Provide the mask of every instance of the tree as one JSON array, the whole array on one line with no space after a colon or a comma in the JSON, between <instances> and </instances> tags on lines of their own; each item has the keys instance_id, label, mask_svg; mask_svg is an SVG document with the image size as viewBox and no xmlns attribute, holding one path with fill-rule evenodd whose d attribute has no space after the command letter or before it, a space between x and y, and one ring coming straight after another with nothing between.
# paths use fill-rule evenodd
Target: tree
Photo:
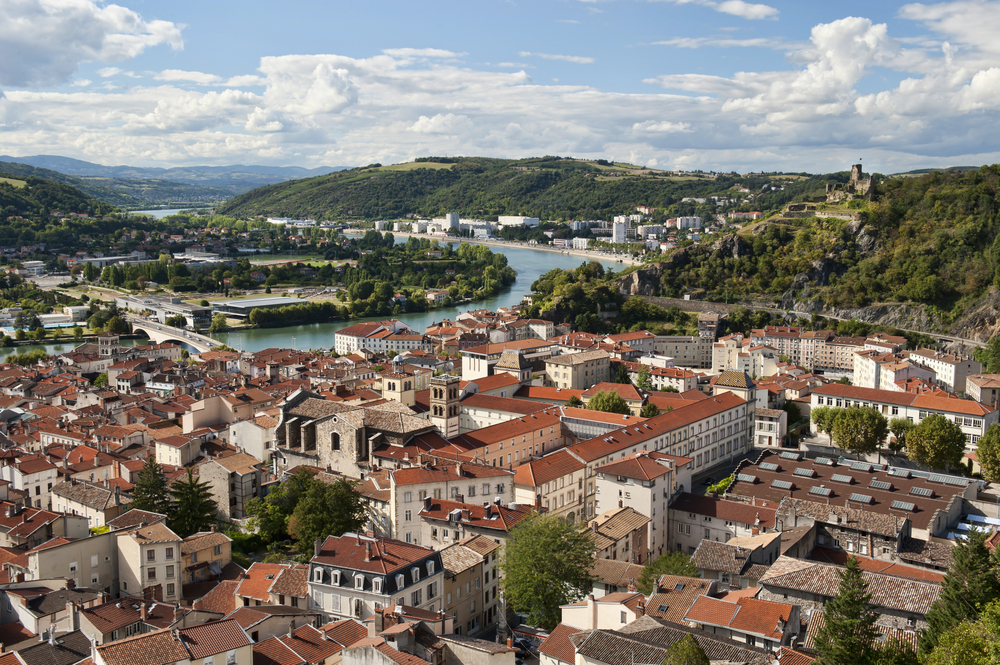
<instances>
[{"instance_id":1,"label":"tree","mask_svg":"<svg viewBox=\"0 0 1000 665\"><path fill-rule=\"evenodd\" d=\"M619 384L630 384L632 383L630 379L628 370L624 362L619 362L618 366L615 380L612 382Z\"/></svg>"},{"instance_id":2,"label":"tree","mask_svg":"<svg viewBox=\"0 0 1000 665\"><path fill-rule=\"evenodd\" d=\"M917 464L935 469L948 469L960 466L964 453L966 440L964 434L958 425L939 414L931 414L907 434L907 453L911 460Z\"/></svg>"},{"instance_id":3,"label":"tree","mask_svg":"<svg viewBox=\"0 0 1000 665\"><path fill-rule=\"evenodd\" d=\"M1000 481L1000 428L995 424L989 427L977 444L977 454L984 478L992 482L996 482Z\"/></svg>"},{"instance_id":4,"label":"tree","mask_svg":"<svg viewBox=\"0 0 1000 665\"><path fill-rule=\"evenodd\" d=\"M976 619L980 607L1000 598L1000 581L991 565L991 554L985 544L987 532L977 530L971 532L967 540L956 539L952 554L952 564L942 583L941 593L926 615L928 628L921 633L918 644L921 655L926 655L937 646L939 640L943 634L963 621Z\"/></svg>"},{"instance_id":5,"label":"tree","mask_svg":"<svg viewBox=\"0 0 1000 665\"><path fill-rule=\"evenodd\" d=\"M654 390L650 374L650 370L648 366L642 365L636 381L636 387L643 391L650 392Z\"/></svg>"},{"instance_id":6,"label":"tree","mask_svg":"<svg viewBox=\"0 0 1000 665\"><path fill-rule=\"evenodd\" d=\"M976 621L966 620L950 629L939 638L936 648L921 661L927 665L989 665L1000 661L1000 599L989 603L983 607Z\"/></svg>"},{"instance_id":7,"label":"tree","mask_svg":"<svg viewBox=\"0 0 1000 665\"><path fill-rule=\"evenodd\" d=\"M566 407L581 408L584 406L582 401L578 396L574 394L566 401L565 405Z\"/></svg>"},{"instance_id":8,"label":"tree","mask_svg":"<svg viewBox=\"0 0 1000 665\"><path fill-rule=\"evenodd\" d=\"M312 553L315 539L325 540L328 535L340 536L347 532L357 532L363 528L368 520L364 500L357 488L357 483L344 479L340 479L333 483L326 483L314 480L296 506L288 523L288 534L297 539L297 549L304 554Z\"/></svg>"},{"instance_id":9,"label":"tree","mask_svg":"<svg viewBox=\"0 0 1000 665\"><path fill-rule=\"evenodd\" d=\"M787 414L787 421L789 425L796 423L801 419L801 411L798 405L792 401L786 401L784 409Z\"/></svg>"},{"instance_id":10,"label":"tree","mask_svg":"<svg viewBox=\"0 0 1000 665\"><path fill-rule=\"evenodd\" d=\"M319 482L307 468L302 468L272 489L265 498L252 498L247 505L247 514L251 516L249 530L258 532L266 543L270 543L284 538L288 531L288 522L301 498L315 482Z\"/></svg>"},{"instance_id":11,"label":"tree","mask_svg":"<svg viewBox=\"0 0 1000 665\"><path fill-rule=\"evenodd\" d=\"M888 435L888 420L874 408L856 407L851 407L842 410L837 416L832 429L832 437L838 447L846 451L859 455L875 452Z\"/></svg>"},{"instance_id":12,"label":"tree","mask_svg":"<svg viewBox=\"0 0 1000 665\"><path fill-rule=\"evenodd\" d=\"M87 282L93 282L97 278L99 273L96 267L93 263L89 262L85 265L83 273L85 278Z\"/></svg>"},{"instance_id":13,"label":"tree","mask_svg":"<svg viewBox=\"0 0 1000 665\"><path fill-rule=\"evenodd\" d=\"M625 400L616 392L612 390L607 390L599 392L590 399L587 408L590 410L628 415L632 412Z\"/></svg>"},{"instance_id":14,"label":"tree","mask_svg":"<svg viewBox=\"0 0 1000 665\"><path fill-rule=\"evenodd\" d=\"M210 332L215 333L227 332L229 329L228 323L225 314L220 312L213 317L210 326Z\"/></svg>"},{"instance_id":15,"label":"tree","mask_svg":"<svg viewBox=\"0 0 1000 665\"><path fill-rule=\"evenodd\" d=\"M95 387L107 387L109 380L107 372L105 372L100 374L95 378L93 383Z\"/></svg>"},{"instance_id":16,"label":"tree","mask_svg":"<svg viewBox=\"0 0 1000 665\"><path fill-rule=\"evenodd\" d=\"M647 418L651 418L656 416L660 414L660 410L656 404L650 402L643 406L640 412L640 416Z\"/></svg>"},{"instance_id":17,"label":"tree","mask_svg":"<svg viewBox=\"0 0 1000 665\"><path fill-rule=\"evenodd\" d=\"M878 631L876 627L877 613L871 604L872 595L856 558L852 556L847 559L844 570L839 572L840 581L837 595L826 603L824 617L825 621L817 634L815 644L822 665L853 665L857 663L870 663Z\"/></svg>"},{"instance_id":18,"label":"tree","mask_svg":"<svg viewBox=\"0 0 1000 665\"><path fill-rule=\"evenodd\" d=\"M78 325L73 326L73 333L74 341L78 343L82 342L83 338L83 329Z\"/></svg>"},{"instance_id":19,"label":"tree","mask_svg":"<svg viewBox=\"0 0 1000 665\"><path fill-rule=\"evenodd\" d=\"M39 341L43 340L46 336L47 332L42 326L39 326L34 329L33 336L35 340Z\"/></svg>"},{"instance_id":20,"label":"tree","mask_svg":"<svg viewBox=\"0 0 1000 665\"><path fill-rule=\"evenodd\" d=\"M131 507L135 509L153 512L166 515L170 512L171 497L167 481L162 467L153 456L149 456L145 461L138 474L135 486L133 490Z\"/></svg>"},{"instance_id":21,"label":"tree","mask_svg":"<svg viewBox=\"0 0 1000 665\"><path fill-rule=\"evenodd\" d=\"M654 584L663 575L670 575L696 578L701 576L698 571L690 561L690 556L681 552L667 551L645 566L637 581L637 586L642 593L647 595L652 593Z\"/></svg>"},{"instance_id":22,"label":"tree","mask_svg":"<svg viewBox=\"0 0 1000 665\"><path fill-rule=\"evenodd\" d=\"M173 327L182 328L186 327L187 323L187 320L185 316L181 314L178 314L173 316L165 318L165 325Z\"/></svg>"},{"instance_id":23,"label":"tree","mask_svg":"<svg viewBox=\"0 0 1000 665\"><path fill-rule=\"evenodd\" d=\"M913 422L906 418L901 417L897 417L890 420L889 425L889 429L896 438L894 443L891 443L889 447L892 452L897 453L901 452L906 447L906 438L908 434L915 426Z\"/></svg>"},{"instance_id":24,"label":"tree","mask_svg":"<svg viewBox=\"0 0 1000 665\"><path fill-rule=\"evenodd\" d=\"M200 481L194 476L192 470L188 469L186 479L175 481L171 490L173 497L173 502L171 515L168 519L168 526L182 538L207 529L216 521L215 515L218 508L216 501L212 497L212 492L208 483Z\"/></svg>"},{"instance_id":25,"label":"tree","mask_svg":"<svg viewBox=\"0 0 1000 665\"><path fill-rule=\"evenodd\" d=\"M596 546L588 530L579 531L574 524L558 516L533 513L515 526L510 532L510 538L501 556L502 586L507 606L515 611L528 614L527 623L549 629L553 628L559 623L561 616L560 606L583 598L589 591L593 582L591 571Z\"/></svg>"},{"instance_id":26,"label":"tree","mask_svg":"<svg viewBox=\"0 0 1000 665\"><path fill-rule=\"evenodd\" d=\"M709 665L710 661L706 654L693 635L689 633L668 648L661 665Z\"/></svg>"},{"instance_id":27,"label":"tree","mask_svg":"<svg viewBox=\"0 0 1000 665\"><path fill-rule=\"evenodd\" d=\"M128 332L128 324L119 316L115 315L109 319L106 326L108 332L116 334L124 334Z\"/></svg>"},{"instance_id":28,"label":"tree","mask_svg":"<svg viewBox=\"0 0 1000 665\"><path fill-rule=\"evenodd\" d=\"M833 425L841 410L836 410L831 407L824 406L815 408L811 412L811 420L816 426L818 432L823 432L827 433L832 445L832 431Z\"/></svg>"}]
</instances>

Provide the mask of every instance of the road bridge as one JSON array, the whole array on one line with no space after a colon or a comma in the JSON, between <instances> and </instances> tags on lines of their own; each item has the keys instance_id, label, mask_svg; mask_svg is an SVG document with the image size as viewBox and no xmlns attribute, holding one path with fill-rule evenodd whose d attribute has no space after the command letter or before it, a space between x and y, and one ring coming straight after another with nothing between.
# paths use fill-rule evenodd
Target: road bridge
<instances>
[{"instance_id":1,"label":"road bridge","mask_svg":"<svg viewBox=\"0 0 1000 665\"><path fill-rule=\"evenodd\" d=\"M132 326L133 332L145 332L151 341L156 343L171 342L180 342L193 348L201 353L223 345L222 343L201 334L148 320L140 317L131 316L127 318Z\"/></svg>"}]
</instances>

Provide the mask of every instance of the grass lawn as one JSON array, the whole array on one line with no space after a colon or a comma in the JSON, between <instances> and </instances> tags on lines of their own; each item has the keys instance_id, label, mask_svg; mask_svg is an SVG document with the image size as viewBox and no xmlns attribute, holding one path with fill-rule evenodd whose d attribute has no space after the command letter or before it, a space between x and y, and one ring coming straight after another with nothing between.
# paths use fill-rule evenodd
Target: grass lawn
<instances>
[{"instance_id":1,"label":"grass lawn","mask_svg":"<svg viewBox=\"0 0 1000 665\"><path fill-rule=\"evenodd\" d=\"M26 181L22 180L7 178L0 177L0 182L7 183L11 185L16 188L22 188L26 186Z\"/></svg>"}]
</instances>

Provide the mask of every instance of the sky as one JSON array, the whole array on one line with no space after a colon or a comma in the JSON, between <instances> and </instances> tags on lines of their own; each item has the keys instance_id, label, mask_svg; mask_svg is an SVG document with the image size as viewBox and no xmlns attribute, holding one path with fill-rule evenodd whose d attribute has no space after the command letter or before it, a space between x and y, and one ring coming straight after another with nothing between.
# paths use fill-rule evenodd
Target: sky
<instances>
[{"instance_id":1,"label":"sky","mask_svg":"<svg viewBox=\"0 0 1000 665\"><path fill-rule=\"evenodd\" d=\"M1000 132L995 131L1000 95L1000 0L957 0L927 3L712 0L453 0L396 1L124 0L122 5L92 0L0 0L0 155L64 155L107 165L159 166L261 164L311 167L398 163L433 154L515 158L548 155L609 159L675 170L832 172L862 160L866 170L893 173L917 168L1000 162Z\"/></svg>"}]
</instances>

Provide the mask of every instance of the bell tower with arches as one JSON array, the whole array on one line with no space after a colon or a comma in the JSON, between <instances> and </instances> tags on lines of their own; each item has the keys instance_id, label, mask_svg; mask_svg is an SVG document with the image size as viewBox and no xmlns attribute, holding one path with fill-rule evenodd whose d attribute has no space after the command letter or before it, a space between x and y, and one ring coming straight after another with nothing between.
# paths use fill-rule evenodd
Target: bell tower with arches
<instances>
[{"instance_id":1,"label":"bell tower with arches","mask_svg":"<svg viewBox=\"0 0 1000 665\"><path fill-rule=\"evenodd\" d=\"M429 401L431 420L444 438L451 438L460 434L460 378L448 375L442 375L430 378L430 397Z\"/></svg>"}]
</instances>

